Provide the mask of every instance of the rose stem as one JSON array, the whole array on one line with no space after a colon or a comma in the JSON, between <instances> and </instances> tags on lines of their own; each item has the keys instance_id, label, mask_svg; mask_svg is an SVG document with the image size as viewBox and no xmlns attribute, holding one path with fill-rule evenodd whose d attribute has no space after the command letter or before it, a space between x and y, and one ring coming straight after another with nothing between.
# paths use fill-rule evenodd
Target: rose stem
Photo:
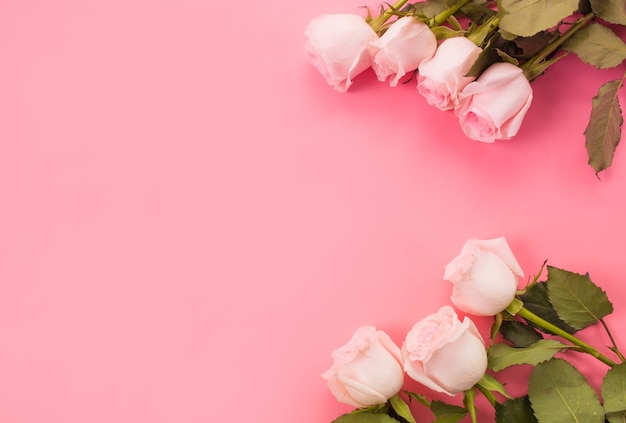
<instances>
[{"instance_id":1,"label":"rose stem","mask_svg":"<svg viewBox=\"0 0 626 423\"><path fill-rule=\"evenodd\" d=\"M464 399L465 405L470 415L471 419L473 423L477 423L477 420L475 404L474 400L475 398L475 392L473 388L470 389L464 392Z\"/></svg>"},{"instance_id":2,"label":"rose stem","mask_svg":"<svg viewBox=\"0 0 626 423\"><path fill-rule=\"evenodd\" d=\"M618 357L621 361L622 362L626 362L626 358L624 356L619 350L617 345L606 323L603 319L599 319L604 328L608 335L613 347L612 350Z\"/></svg>"},{"instance_id":3,"label":"rose stem","mask_svg":"<svg viewBox=\"0 0 626 423\"><path fill-rule=\"evenodd\" d=\"M522 306L520 310L516 314L528 321L533 323L567 340L580 347L582 351L597 358L597 359L611 367L618 365L616 363L601 353L592 346L584 342L551 323L536 315L524 307Z\"/></svg>"},{"instance_id":4,"label":"rose stem","mask_svg":"<svg viewBox=\"0 0 626 423\"><path fill-rule=\"evenodd\" d=\"M479 384L476 385L476 386L495 409L497 402L497 401L493 393Z\"/></svg>"},{"instance_id":5,"label":"rose stem","mask_svg":"<svg viewBox=\"0 0 626 423\"><path fill-rule=\"evenodd\" d=\"M383 24L393 15L394 11L399 9L406 4L409 0L398 0L395 4L391 5L390 8L386 9L382 14L370 22L370 25L374 31L378 33Z\"/></svg>"},{"instance_id":6,"label":"rose stem","mask_svg":"<svg viewBox=\"0 0 626 423\"><path fill-rule=\"evenodd\" d=\"M469 0L460 0L457 4L446 10L440 13L433 18L433 24L431 27L440 25L444 22L451 16L458 11L465 5L471 1Z\"/></svg>"},{"instance_id":7,"label":"rose stem","mask_svg":"<svg viewBox=\"0 0 626 423\"><path fill-rule=\"evenodd\" d=\"M578 19L576 23L569 28L566 32L562 34L549 44L540 52L534 57L521 65L521 68L525 70L535 64L545 60L548 56L554 52L570 38L579 30L595 17L595 13L591 12Z\"/></svg>"}]
</instances>

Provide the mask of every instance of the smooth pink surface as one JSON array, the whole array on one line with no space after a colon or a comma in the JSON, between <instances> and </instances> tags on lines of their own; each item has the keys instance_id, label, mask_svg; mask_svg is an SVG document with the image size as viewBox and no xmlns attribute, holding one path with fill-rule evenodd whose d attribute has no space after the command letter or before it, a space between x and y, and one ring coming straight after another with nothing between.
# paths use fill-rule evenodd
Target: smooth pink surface
<instances>
[{"instance_id":1,"label":"smooth pink surface","mask_svg":"<svg viewBox=\"0 0 626 423\"><path fill-rule=\"evenodd\" d=\"M599 72L568 56L534 83L535 99L517 138L490 146L465 139L454 115L428 106L412 83L394 88L378 82L370 71L360 75L346 95L333 91L305 58L303 28L312 17L324 13L363 13L360 0L326 0L287 3L184 0L24 0L0 4L0 255L0 421L9 423L200 422L237 421L324 423L350 409L335 402L320 375L331 365L330 351L344 344L358 326L370 324L387 331L398 344L415 322L450 301L451 284L442 280L444 265L457 255L466 239L505 236L526 274L532 276L546 258L554 265L589 274L607 291L617 311L607 319L625 349L626 299L623 294L623 265L626 252L626 147L619 146L613 167L597 179L587 164L583 135L593 97L602 83L623 75L624 67ZM607 339L595 327L583 333L586 339L605 346ZM484 336L490 320L477 320Z\"/></svg>"}]
</instances>

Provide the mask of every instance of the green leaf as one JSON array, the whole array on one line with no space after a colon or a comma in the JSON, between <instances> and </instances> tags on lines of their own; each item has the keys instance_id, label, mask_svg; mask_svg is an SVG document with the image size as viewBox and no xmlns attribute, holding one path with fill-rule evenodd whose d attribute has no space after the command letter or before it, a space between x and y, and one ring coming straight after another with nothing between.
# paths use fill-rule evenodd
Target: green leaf
<instances>
[{"instance_id":1,"label":"green leaf","mask_svg":"<svg viewBox=\"0 0 626 423\"><path fill-rule=\"evenodd\" d=\"M565 360L559 359L553 359L536 366L530 377L529 384L529 398L537 420L543 423L604 423L604 413L596 393L579 371Z\"/></svg>"},{"instance_id":2,"label":"green leaf","mask_svg":"<svg viewBox=\"0 0 626 423\"><path fill-rule=\"evenodd\" d=\"M403 419L410 423L416 423L416 422L411 412L409 407L405 401L397 394L389 399L389 403L397 415Z\"/></svg>"},{"instance_id":3,"label":"green leaf","mask_svg":"<svg viewBox=\"0 0 626 423\"><path fill-rule=\"evenodd\" d=\"M399 421L385 414L379 414L371 413L363 412L365 413L349 414L345 414L334 420L332 423L399 423Z\"/></svg>"},{"instance_id":4,"label":"green leaf","mask_svg":"<svg viewBox=\"0 0 626 423\"><path fill-rule=\"evenodd\" d=\"M502 322L500 329L500 332L506 340L512 343L514 347L520 348L528 347L543 338L541 334L530 326L521 322L507 320Z\"/></svg>"},{"instance_id":5,"label":"green leaf","mask_svg":"<svg viewBox=\"0 0 626 423\"><path fill-rule=\"evenodd\" d=\"M455 30L446 26L436 26L432 28L431 27L431 31L435 36L437 40L444 40L450 38L456 37L463 36L464 32Z\"/></svg>"},{"instance_id":6,"label":"green leaf","mask_svg":"<svg viewBox=\"0 0 626 423\"><path fill-rule=\"evenodd\" d=\"M494 377L487 373L485 373L481 379L477 384L482 388L492 392L497 392L506 397L507 398L511 398L510 396L502 384Z\"/></svg>"},{"instance_id":7,"label":"green leaf","mask_svg":"<svg viewBox=\"0 0 626 423\"><path fill-rule=\"evenodd\" d=\"M374 414L374 413L378 414L383 413L383 414L387 414L389 410L389 405L386 403L382 404L379 404L371 406L359 408L355 409L348 414L370 413Z\"/></svg>"},{"instance_id":8,"label":"green leaf","mask_svg":"<svg viewBox=\"0 0 626 423\"><path fill-rule=\"evenodd\" d=\"M574 53L584 62L592 65L599 69L611 68L620 64L626 57L626 44L609 28L601 24L593 23L576 32L563 46L563 49Z\"/></svg>"},{"instance_id":9,"label":"green leaf","mask_svg":"<svg viewBox=\"0 0 626 423\"><path fill-rule=\"evenodd\" d=\"M404 391L408 396L410 400L415 400L427 407L430 407L430 401L428 401L426 397L423 396L423 395L408 391Z\"/></svg>"},{"instance_id":10,"label":"green leaf","mask_svg":"<svg viewBox=\"0 0 626 423\"><path fill-rule=\"evenodd\" d=\"M594 324L613 311L613 307L605 292L591 281L587 275L582 275L554 267L548 265L548 277L547 282L549 299L560 318L573 327L579 330Z\"/></svg>"},{"instance_id":11,"label":"green leaf","mask_svg":"<svg viewBox=\"0 0 626 423\"><path fill-rule=\"evenodd\" d=\"M495 407L496 411L496 423L537 423L537 420L534 415L529 401L527 397L521 397L508 400L501 404L497 403Z\"/></svg>"},{"instance_id":12,"label":"green leaf","mask_svg":"<svg viewBox=\"0 0 626 423\"><path fill-rule=\"evenodd\" d=\"M445 403L441 401L433 400L431 404L431 410L437 419L432 423L454 423L458 422L464 418L468 411L465 408Z\"/></svg>"},{"instance_id":13,"label":"green leaf","mask_svg":"<svg viewBox=\"0 0 626 423\"><path fill-rule=\"evenodd\" d=\"M610 369L607 373L603 381L601 388L601 392L604 402L604 409L607 420L611 423L624 423L626 420L626 363L622 363Z\"/></svg>"},{"instance_id":14,"label":"green leaf","mask_svg":"<svg viewBox=\"0 0 626 423\"><path fill-rule=\"evenodd\" d=\"M571 334L576 332L576 329L568 325L560 319L549 300L547 287L546 283L541 283L541 282L534 285L525 293L520 296L526 308L535 314L565 331ZM542 328L538 328L547 333L552 333Z\"/></svg>"},{"instance_id":15,"label":"green leaf","mask_svg":"<svg viewBox=\"0 0 626 423\"><path fill-rule=\"evenodd\" d=\"M610 166L612 162L614 153L619 143L621 136L621 128L623 121L622 111L619 103L618 94L619 90L622 86L623 80L619 79L607 83L601 86L596 97L592 99L592 110L589 123L584 133L586 140L586 147L589 158L588 164L596 171L596 175Z\"/></svg>"},{"instance_id":16,"label":"green leaf","mask_svg":"<svg viewBox=\"0 0 626 423\"><path fill-rule=\"evenodd\" d=\"M597 16L608 22L622 25L626 25L626 0L591 0L590 2L592 9Z\"/></svg>"},{"instance_id":17,"label":"green leaf","mask_svg":"<svg viewBox=\"0 0 626 423\"><path fill-rule=\"evenodd\" d=\"M498 9L501 16L500 27L506 32L521 36L531 36L539 32L553 27L565 18L569 16L578 9L578 0L561 0L557 1L535 0L498 0Z\"/></svg>"},{"instance_id":18,"label":"green leaf","mask_svg":"<svg viewBox=\"0 0 626 423\"><path fill-rule=\"evenodd\" d=\"M495 371L500 371L513 365L529 364L534 366L551 358L559 352L570 347L555 340L544 340L537 341L537 342L526 348L515 348L502 343L493 345L488 352L488 367Z\"/></svg>"}]
</instances>

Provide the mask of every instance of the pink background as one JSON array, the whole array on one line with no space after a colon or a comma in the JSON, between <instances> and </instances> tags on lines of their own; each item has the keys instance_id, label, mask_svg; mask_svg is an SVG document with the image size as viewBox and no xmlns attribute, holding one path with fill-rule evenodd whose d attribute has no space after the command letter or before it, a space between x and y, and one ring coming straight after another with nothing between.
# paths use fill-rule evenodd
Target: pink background
<instances>
[{"instance_id":1,"label":"pink background","mask_svg":"<svg viewBox=\"0 0 626 423\"><path fill-rule=\"evenodd\" d=\"M345 343L357 327L369 323L387 331L398 344L416 321L449 302L450 285L442 280L443 268L468 238L506 236L528 277L537 272L542 261L590 275L607 291L617 310L607 321L626 348L622 266L626 252L626 147L618 148L613 167L597 179L587 162L583 136L593 97L601 84L622 75L625 67L597 72L570 56L534 83L535 101L516 140L487 145L465 139L454 116L428 107L411 83L394 89L375 80L371 71L359 76L348 94L335 93L305 58L303 28L312 17L325 13L362 13L362 1L244 2L185 0L22 0L0 4L0 297L0 421L9 423L184 422L240 421L326 423L350 408L337 404L319 375L331 365L330 351ZM582 335L605 346L606 337L593 328ZM485 336L490 320L476 319Z\"/></svg>"}]
</instances>

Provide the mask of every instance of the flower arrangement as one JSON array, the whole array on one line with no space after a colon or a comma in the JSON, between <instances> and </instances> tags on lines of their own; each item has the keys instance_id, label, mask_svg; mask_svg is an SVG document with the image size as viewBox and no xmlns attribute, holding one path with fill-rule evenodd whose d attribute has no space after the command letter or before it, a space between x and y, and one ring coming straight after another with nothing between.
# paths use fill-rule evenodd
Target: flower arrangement
<instances>
[{"instance_id":1,"label":"flower arrangement","mask_svg":"<svg viewBox=\"0 0 626 423\"><path fill-rule=\"evenodd\" d=\"M395 4L381 7L378 15L374 17L369 9L366 18L353 14L326 14L312 19L305 30L307 55L331 86L341 92L346 92L359 74L371 68L379 81L389 80L390 86L416 79L418 91L428 103L442 110L454 110L464 134L471 139L489 143L513 138L518 132L533 99L531 83L548 68L570 53L575 53L582 61L600 69L615 67L626 59L626 45L614 31L615 27L626 26L626 12L623 0L540 0L534 1L494 0L428 0L411 3L407 0L398 0ZM624 77L602 84L592 102L592 112L584 134L590 165L597 174L611 165L615 150L620 140L623 120L618 94L623 84Z\"/></svg>"},{"instance_id":2,"label":"flower arrangement","mask_svg":"<svg viewBox=\"0 0 626 423\"><path fill-rule=\"evenodd\" d=\"M445 267L444 278L453 283L451 301L456 308L470 315L494 317L487 345L470 317L459 319L453 307L447 305L416 323L408 333L401 347L397 346L385 332L369 326L359 328L346 344L332 353L332 367L322 375L336 400L357 408L337 418L333 423L417 423L410 404L429 407L436 423L453 423L468 418L477 423L476 394L482 394L494 408L496 423L516 422L563 423L573 422L596 423L621 423L626 421L626 359L616 344L604 318L614 310L605 292L584 275L547 265L547 280L539 281L545 267L520 291L516 288L523 272L505 239L468 240L459 255ZM532 365L533 369L528 382L527 395L513 398L498 379L502 370L516 365ZM574 354L582 354L603 363L607 369L598 394L579 370L567 360ZM405 375L433 391L451 396L463 395L463 407L437 400L404 389ZM611 345L604 351L589 344L577 335L578 331L595 324L601 324Z\"/></svg>"}]
</instances>

